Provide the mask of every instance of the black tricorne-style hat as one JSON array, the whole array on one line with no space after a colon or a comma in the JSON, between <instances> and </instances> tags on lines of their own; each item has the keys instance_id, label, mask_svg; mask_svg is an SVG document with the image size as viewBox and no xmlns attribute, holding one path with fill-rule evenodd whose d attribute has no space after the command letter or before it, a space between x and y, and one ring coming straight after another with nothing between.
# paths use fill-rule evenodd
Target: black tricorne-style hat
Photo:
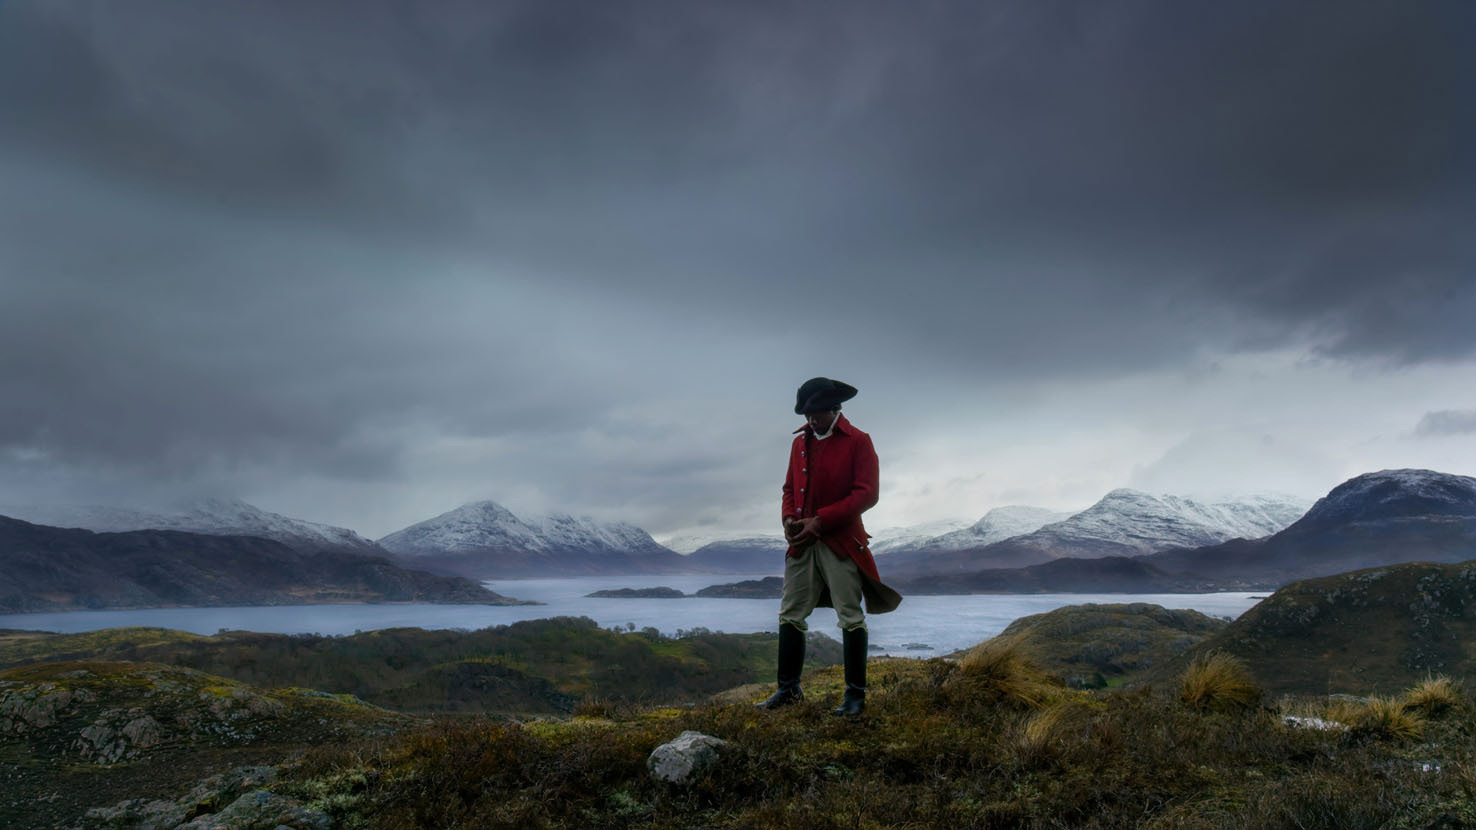
<instances>
[{"instance_id":1,"label":"black tricorne-style hat","mask_svg":"<svg viewBox=\"0 0 1476 830\"><path fill-rule=\"evenodd\" d=\"M834 409L841 403L854 397L858 390L854 387L839 381L823 377L817 377L806 381L797 390L795 414L806 414Z\"/></svg>"}]
</instances>

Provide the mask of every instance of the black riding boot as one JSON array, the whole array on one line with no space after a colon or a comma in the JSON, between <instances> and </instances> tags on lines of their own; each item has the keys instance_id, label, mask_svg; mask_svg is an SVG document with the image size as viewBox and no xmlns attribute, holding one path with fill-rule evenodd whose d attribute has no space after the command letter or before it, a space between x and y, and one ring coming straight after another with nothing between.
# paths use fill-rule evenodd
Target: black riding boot
<instances>
[{"instance_id":1,"label":"black riding boot","mask_svg":"<svg viewBox=\"0 0 1476 830\"><path fill-rule=\"evenodd\" d=\"M863 712L865 703L866 675L866 662L868 654L868 639L867 630L863 628L843 631L844 674L846 686L842 702L831 714L842 716L857 716Z\"/></svg>"},{"instance_id":2,"label":"black riding boot","mask_svg":"<svg viewBox=\"0 0 1476 830\"><path fill-rule=\"evenodd\" d=\"M758 709L775 709L802 701L804 697L800 685L800 680L805 656L805 632L792 624L783 623L779 625L777 676L778 690L767 699L757 704Z\"/></svg>"}]
</instances>

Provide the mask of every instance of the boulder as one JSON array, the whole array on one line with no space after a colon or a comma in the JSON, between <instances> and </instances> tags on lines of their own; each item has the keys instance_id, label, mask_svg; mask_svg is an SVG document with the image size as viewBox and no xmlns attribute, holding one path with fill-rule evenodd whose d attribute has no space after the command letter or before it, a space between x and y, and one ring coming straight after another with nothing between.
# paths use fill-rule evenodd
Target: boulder
<instances>
[{"instance_id":1,"label":"boulder","mask_svg":"<svg viewBox=\"0 0 1476 830\"><path fill-rule=\"evenodd\" d=\"M658 779L674 784L684 784L716 762L720 751L729 742L698 732L689 730L683 732L674 740L656 747L648 758L647 765L651 774Z\"/></svg>"}]
</instances>

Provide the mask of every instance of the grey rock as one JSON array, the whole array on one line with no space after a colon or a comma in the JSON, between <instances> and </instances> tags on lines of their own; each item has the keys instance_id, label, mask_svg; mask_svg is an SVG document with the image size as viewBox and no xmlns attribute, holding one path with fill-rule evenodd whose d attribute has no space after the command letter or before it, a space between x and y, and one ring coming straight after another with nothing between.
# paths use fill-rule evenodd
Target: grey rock
<instances>
[{"instance_id":1,"label":"grey rock","mask_svg":"<svg viewBox=\"0 0 1476 830\"><path fill-rule=\"evenodd\" d=\"M181 826L178 830L279 830L286 827L295 830L329 830L332 820L324 813L306 808L291 800L264 790L255 790L242 795L218 813L200 816Z\"/></svg>"},{"instance_id":2,"label":"grey rock","mask_svg":"<svg viewBox=\"0 0 1476 830\"><path fill-rule=\"evenodd\" d=\"M129 828L133 830L168 830L181 824L189 814L187 808L175 802L143 799L133 799L121 802L115 806L89 809L85 815L81 828Z\"/></svg>"},{"instance_id":3,"label":"grey rock","mask_svg":"<svg viewBox=\"0 0 1476 830\"><path fill-rule=\"evenodd\" d=\"M647 765L651 774L658 779L675 784L684 784L716 762L720 751L729 742L695 731L689 730L683 732L674 740L656 747L648 758Z\"/></svg>"},{"instance_id":4,"label":"grey rock","mask_svg":"<svg viewBox=\"0 0 1476 830\"><path fill-rule=\"evenodd\" d=\"M173 801L138 799L127 800L110 807L101 807L88 810L77 830L91 830L95 828L126 828L130 830L173 830L193 818L188 826L197 827L197 822L215 815L224 816L224 820L243 821L251 815L247 809L253 801L245 803L234 813L226 814L225 809L229 809L246 793L271 784L276 780L276 771L272 767L255 766L237 768L202 780L184 796ZM277 824L252 824L238 823L219 826L236 827L268 827L275 830ZM292 824L283 821L288 827L326 827L326 824Z\"/></svg>"},{"instance_id":5,"label":"grey rock","mask_svg":"<svg viewBox=\"0 0 1476 830\"><path fill-rule=\"evenodd\" d=\"M91 702L95 697L85 690L56 689L53 684L43 684L37 687L25 689L0 697L0 732L11 732L18 734L49 728L75 703Z\"/></svg>"},{"instance_id":6,"label":"grey rock","mask_svg":"<svg viewBox=\"0 0 1476 830\"><path fill-rule=\"evenodd\" d=\"M133 746L139 748L147 748L160 742L162 730L157 721L146 715L131 719L121 730L121 734L130 741Z\"/></svg>"}]
</instances>

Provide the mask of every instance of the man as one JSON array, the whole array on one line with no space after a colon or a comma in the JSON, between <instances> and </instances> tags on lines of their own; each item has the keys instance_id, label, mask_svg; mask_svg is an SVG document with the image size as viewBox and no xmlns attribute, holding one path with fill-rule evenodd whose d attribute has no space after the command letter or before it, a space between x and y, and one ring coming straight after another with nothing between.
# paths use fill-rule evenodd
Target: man
<instances>
[{"instance_id":1,"label":"man","mask_svg":"<svg viewBox=\"0 0 1476 830\"><path fill-rule=\"evenodd\" d=\"M878 460L869 436L849 423L839 411L842 403L858 394L853 386L820 376L806 381L797 392L795 411L808 419L793 442L782 497L781 516L788 546L779 621L778 691L757 706L768 710L803 701L799 680L804 662L806 619L816 607L834 607L843 633L845 689L842 703L832 714L854 716L863 712L866 686L867 631L861 605L872 614L894 611L902 597L880 581L860 514L876 504L878 497Z\"/></svg>"}]
</instances>

